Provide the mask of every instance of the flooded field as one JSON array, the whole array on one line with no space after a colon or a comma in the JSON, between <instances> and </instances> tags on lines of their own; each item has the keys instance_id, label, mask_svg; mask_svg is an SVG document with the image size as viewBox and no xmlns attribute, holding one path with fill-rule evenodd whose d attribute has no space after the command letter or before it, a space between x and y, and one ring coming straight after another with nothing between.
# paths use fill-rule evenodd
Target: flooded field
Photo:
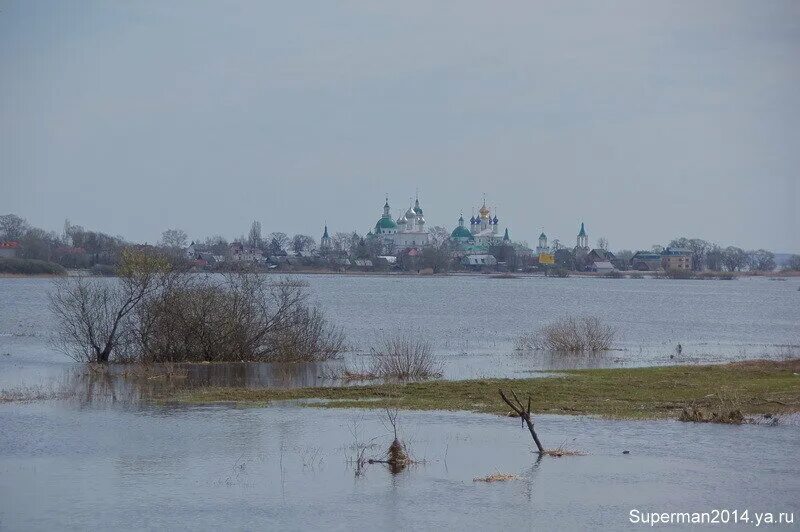
<instances>
[{"instance_id":1,"label":"flooded field","mask_svg":"<svg viewBox=\"0 0 800 532\"><path fill-rule=\"evenodd\" d=\"M355 366L382 334L408 330L431 341L443 364L444 378L475 378L493 376L521 376L534 370L588 367L617 367L710 362L791 356L800 349L800 277L776 282L761 277L726 281L520 277L512 280L478 276L412 277L305 275L313 299L325 312L327 317L344 331L350 351L344 355ZM50 316L47 307L48 279L0 278L0 389L21 384L33 385L57 377L71 362L49 346ZM570 356L514 352L514 340L523 333L530 332L562 315L596 315L617 329L616 350L592 356ZM247 373L271 380L275 371L263 367ZM305 385L318 376L308 373L299 384ZM675 356L678 342L684 347L680 356Z\"/></svg>"},{"instance_id":2,"label":"flooded field","mask_svg":"<svg viewBox=\"0 0 800 532\"><path fill-rule=\"evenodd\" d=\"M360 478L354 475L355 441L375 444L366 453L380 457L393 437L376 411L308 409L289 405L241 409L225 407L114 409L45 404L0 406L0 493L0 521L5 529L340 529L547 529L625 528L631 508L646 511L707 511L714 508L745 509L752 511L796 511L800 484L800 463L793 458L799 449L797 427L691 425L674 422L622 422L573 417L538 416L538 428L546 446L561 445L586 452L587 456L535 459L528 434L511 418L463 413L400 413L399 429L417 463L396 476L379 464L368 465ZM518 475L518 480L493 483L473 482L473 478L496 472Z\"/></svg>"},{"instance_id":3,"label":"flooded field","mask_svg":"<svg viewBox=\"0 0 800 532\"><path fill-rule=\"evenodd\" d=\"M529 434L512 418L461 412L400 412L399 432L417 462L395 476L382 464L370 464L356 476L357 449L366 446L366 457L382 458L393 436L381 410L311 408L291 402L244 408L233 406L160 406L139 399L147 391L118 379L93 378L48 346L50 319L46 304L48 279L0 279L0 389L29 388L67 398L0 404L0 530L95 529L529 529L621 529L631 526L628 512L739 510L797 513L800 496L800 432L796 420L774 426L694 424L671 421L612 421L588 417L534 416L545 447L583 451L583 456L536 458ZM314 299L345 333L351 347L345 360L358 363L374 337L395 329L412 330L431 339L443 362L445 379L496 376L528 377L536 370L577 367L640 366L796 355L800 337L800 280L776 282L758 278L727 282L526 278L506 280L472 277L410 278L307 276ZM619 329L619 350L583 357L514 352L513 339L559 315L596 314ZM342 384L328 378L330 364L219 364L190 366L186 379L189 385L208 386L286 387ZM474 482L474 478L504 472L518 478L496 483ZM685 347L680 357L674 357L677 341Z\"/></svg>"}]
</instances>

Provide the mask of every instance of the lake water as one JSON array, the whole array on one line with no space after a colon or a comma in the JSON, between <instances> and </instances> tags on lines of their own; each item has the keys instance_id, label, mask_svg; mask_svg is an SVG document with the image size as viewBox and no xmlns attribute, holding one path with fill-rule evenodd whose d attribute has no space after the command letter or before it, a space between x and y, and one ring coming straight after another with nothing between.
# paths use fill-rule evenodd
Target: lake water
<instances>
[{"instance_id":1,"label":"lake water","mask_svg":"<svg viewBox=\"0 0 800 532\"><path fill-rule=\"evenodd\" d=\"M300 277L309 282L312 299L323 309L332 322L343 329L352 351L346 357L356 363L382 335L404 330L430 339L442 361L446 378L472 378L488 376L521 376L535 370L580 367L613 367L725 361L758 358L783 358L800 353L800 277L778 282L758 277L727 281L523 277L512 279L498 279L487 276L432 277L309 275ZM21 384L34 385L55 377L71 364L68 358L47 345L52 323L47 307L49 279L0 278L0 389ZM590 356L555 356L544 352L518 353L512 348L516 338L562 316L583 314L597 316L617 329L616 351ZM301 384L308 385L317 376L305 372ZM680 356L676 355L676 344L684 346ZM255 371L263 376L270 372L263 368Z\"/></svg>"},{"instance_id":2,"label":"lake water","mask_svg":"<svg viewBox=\"0 0 800 532\"><path fill-rule=\"evenodd\" d=\"M689 424L672 421L610 421L586 417L536 416L537 429L545 445L583 451L586 456L535 459L529 434L512 418L456 412L400 412L399 430L417 463L396 476L377 463L354 475L355 441L371 445L366 456L380 458L393 438L377 411L309 408L291 402L250 409L231 406L157 406L137 400L136 389L89 387L67 358L47 347L51 320L46 308L48 279L0 279L0 389L57 382L86 390L70 399L0 404L0 530L173 529L505 530L512 529L572 530L630 528L629 511L704 511L795 512L795 529L800 522L800 424L796 418L778 426ZM490 375L529 375L532 370L562 367L642 365L796 356L800 338L800 280L746 279L728 282L696 281L458 277L307 276L314 299L345 332L352 349L346 357L357 361L375 338L399 328L431 338L450 378ZM619 330L618 350L587 358L513 352L514 338L564 314L595 314ZM313 364L279 368L268 365L224 366L192 376L197 381L274 386L319 384L322 366ZM515 474L519 479L489 484L472 480L496 472ZM680 357L670 358L678 341L685 347Z\"/></svg>"}]
</instances>

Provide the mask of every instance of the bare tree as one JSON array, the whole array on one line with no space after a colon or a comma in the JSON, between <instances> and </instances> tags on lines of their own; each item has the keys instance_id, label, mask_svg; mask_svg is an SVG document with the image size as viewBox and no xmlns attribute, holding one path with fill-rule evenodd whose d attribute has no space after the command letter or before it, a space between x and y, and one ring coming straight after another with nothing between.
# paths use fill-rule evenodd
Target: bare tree
<instances>
[{"instance_id":1,"label":"bare tree","mask_svg":"<svg viewBox=\"0 0 800 532\"><path fill-rule=\"evenodd\" d=\"M335 232L331 239L333 250L338 253L346 253L349 251L350 237L350 233L340 232Z\"/></svg>"},{"instance_id":2,"label":"bare tree","mask_svg":"<svg viewBox=\"0 0 800 532\"><path fill-rule=\"evenodd\" d=\"M288 236L282 232L273 232L268 235L267 239L268 243L268 249L269 253L275 255L284 253L290 241Z\"/></svg>"},{"instance_id":3,"label":"bare tree","mask_svg":"<svg viewBox=\"0 0 800 532\"><path fill-rule=\"evenodd\" d=\"M711 244L705 255L705 265L707 269L714 271L721 271L724 263L725 251L721 247L716 244Z\"/></svg>"},{"instance_id":4,"label":"bare tree","mask_svg":"<svg viewBox=\"0 0 800 532\"><path fill-rule=\"evenodd\" d=\"M602 250L606 251L607 250L609 245L608 240L604 237L600 237L597 241L597 247Z\"/></svg>"},{"instance_id":5,"label":"bare tree","mask_svg":"<svg viewBox=\"0 0 800 532\"><path fill-rule=\"evenodd\" d=\"M259 249L263 249L263 240L261 232L261 224L257 221L253 221L249 232L248 239L248 245L252 248Z\"/></svg>"},{"instance_id":6,"label":"bare tree","mask_svg":"<svg viewBox=\"0 0 800 532\"><path fill-rule=\"evenodd\" d=\"M429 232L430 239L432 244L438 247L444 245L449 242L450 238L450 232L445 227L439 226L433 226Z\"/></svg>"},{"instance_id":7,"label":"bare tree","mask_svg":"<svg viewBox=\"0 0 800 532\"><path fill-rule=\"evenodd\" d=\"M168 229L162 233L162 237L159 243L159 245L166 248L170 248L174 250L185 248L188 242L188 237L185 231L178 229Z\"/></svg>"},{"instance_id":8,"label":"bare tree","mask_svg":"<svg viewBox=\"0 0 800 532\"><path fill-rule=\"evenodd\" d=\"M750 269L760 271L772 271L776 268L776 264L774 255L772 252L762 249L749 252L749 259Z\"/></svg>"},{"instance_id":9,"label":"bare tree","mask_svg":"<svg viewBox=\"0 0 800 532\"><path fill-rule=\"evenodd\" d=\"M20 240L27 231L29 227L28 223L25 219L13 214L8 214L4 215L0 215L0 239L5 240Z\"/></svg>"},{"instance_id":10,"label":"bare tree","mask_svg":"<svg viewBox=\"0 0 800 532\"><path fill-rule=\"evenodd\" d=\"M142 301L154 294L161 288L169 270L168 263L162 258L139 251L125 250L122 255L122 261L118 271L119 278L114 280L98 279L88 279L84 277L57 279L55 291L50 294L50 307L56 318L55 345L76 360L101 363L108 363L113 353L123 351L128 347L129 320L133 312Z\"/></svg>"},{"instance_id":11,"label":"bare tree","mask_svg":"<svg viewBox=\"0 0 800 532\"><path fill-rule=\"evenodd\" d=\"M748 255L743 249L729 245L724 251L723 262L728 271L738 271L745 267L748 263Z\"/></svg>"},{"instance_id":12,"label":"bare tree","mask_svg":"<svg viewBox=\"0 0 800 532\"><path fill-rule=\"evenodd\" d=\"M291 245L292 249L296 255L302 254L305 251L313 250L315 245L315 241L313 237L306 235L301 234L297 234L292 238Z\"/></svg>"}]
</instances>

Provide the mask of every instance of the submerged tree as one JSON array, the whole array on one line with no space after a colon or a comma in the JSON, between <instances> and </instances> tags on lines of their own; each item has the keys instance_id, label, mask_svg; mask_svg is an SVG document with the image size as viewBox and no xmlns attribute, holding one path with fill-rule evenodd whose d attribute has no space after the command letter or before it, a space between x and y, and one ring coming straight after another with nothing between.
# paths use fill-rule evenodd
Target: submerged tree
<instances>
[{"instance_id":1,"label":"submerged tree","mask_svg":"<svg viewBox=\"0 0 800 532\"><path fill-rule=\"evenodd\" d=\"M55 344L77 361L108 363L113 352L129 347L130 319L137 305L163 287L170 269L168 261L159 256L148 254L142 251L127 250L122 253L117 279L110 280L84 277L57 279L55 291L50 294L50 307L57 320Z\"/></svg>"}]
</instances>

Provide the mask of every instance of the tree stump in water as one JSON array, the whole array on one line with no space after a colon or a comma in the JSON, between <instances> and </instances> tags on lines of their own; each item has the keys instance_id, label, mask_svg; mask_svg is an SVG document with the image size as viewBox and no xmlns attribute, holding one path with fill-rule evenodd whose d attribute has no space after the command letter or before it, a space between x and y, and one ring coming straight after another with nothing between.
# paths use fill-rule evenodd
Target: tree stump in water
<instances>
[{"instance_id":1,"label":"tree stump in water","mask_svg":"<svg viewBox=\"0 0 800 532\"><path fill-rule=\"evenodd\" d=\"M523 421L527 426L536 445L540 455L544 455L545 451L534 429L534 425L531 416L531 399L528 395L527 407L522 404L513 390L510 390L515 403L508 399L501 388L498 393L504 401Z\"/></svg>"}]
</instances>

